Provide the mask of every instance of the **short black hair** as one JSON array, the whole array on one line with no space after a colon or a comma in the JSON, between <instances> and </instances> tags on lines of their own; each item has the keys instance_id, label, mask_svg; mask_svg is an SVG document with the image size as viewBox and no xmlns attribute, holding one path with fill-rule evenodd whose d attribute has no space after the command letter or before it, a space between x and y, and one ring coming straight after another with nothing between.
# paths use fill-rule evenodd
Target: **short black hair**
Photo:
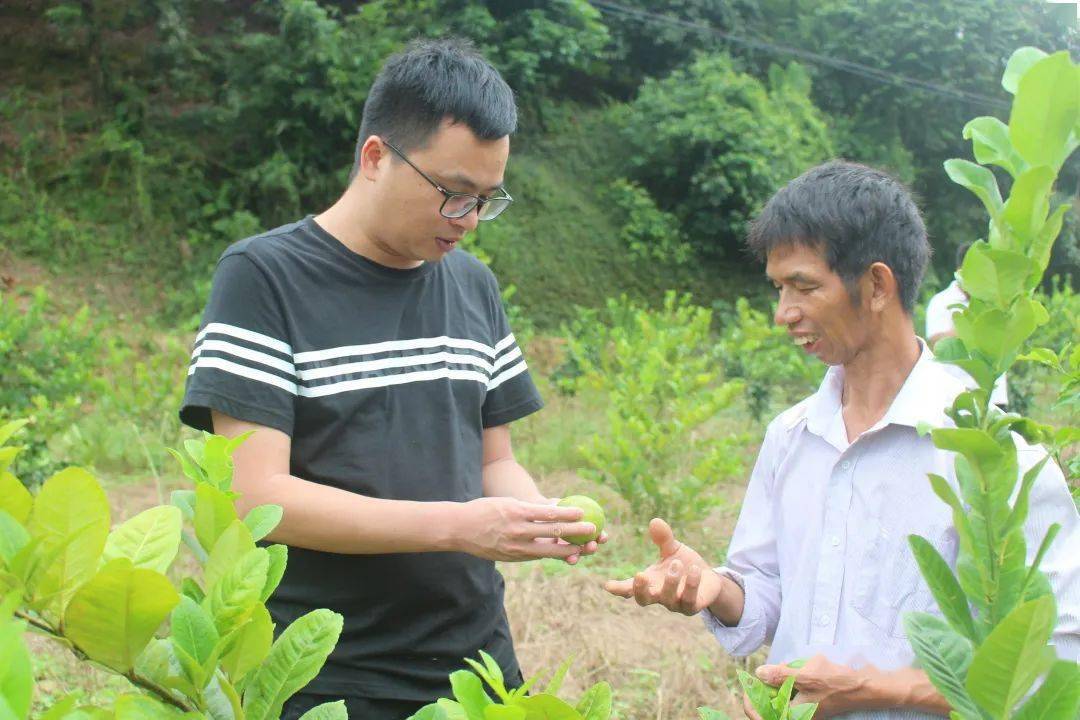
<instances>
[{"instance_id":1,"label":"short black hair","mask_svg":"<svg viewBox=\"0 0 1080 720\"><path fill-rule=\"evenodd\" d=\"M365 104L355 152L353 174L357 172L361 147L370 135L377 135L404 152L424 146L446 117L466 125L479 138L491 141L511 134L516 130L517 112L513 92L496 69L483 58L467 40L451 39L415 40L400 52L388 58L375 79Z\"/></svg>"},{"instance_id":2,"label":"short black hair","mask_svg":"<svg viewBox=\"0 0 1080 720\"><path fill-rule=\"evenodd\" d=\"M928 264L931 252L924 223L910 191L899 181L882 171L852 162L832 161L808 170L773 195L751 225L747 244L750 251L763 262L776 247L797 244L823 249L829 268L841 277L855 302L858 298L855 291L858 279L874 261L886 264L897 278L902 306L908 313L912 312L918 289Z\"/></svg>"}]
</instances>

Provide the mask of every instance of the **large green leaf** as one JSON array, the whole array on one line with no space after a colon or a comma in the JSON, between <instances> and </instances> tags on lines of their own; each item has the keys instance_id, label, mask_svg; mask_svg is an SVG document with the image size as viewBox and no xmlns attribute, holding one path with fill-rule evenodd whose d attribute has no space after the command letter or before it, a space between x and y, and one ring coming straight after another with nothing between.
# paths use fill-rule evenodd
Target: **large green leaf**
<instances>
[{"instance_id":1,"label":"large green leaf","mask_svg":"<svg viewBox=\"0 0 1080 720\"><path fill-rule=\"evenodd\" d=\"M1028 46L1017 49L1008 60L1002 80L1002 87L1014 96L1017 91L1021 77L1036 63L1046 57L1047 53L1037 48Z\"/></svg>"},{"instance_id":2,"label":"large green leaf","mask_svg":"<svg viewBox=\"0 0 1080 720\"><path fill-rule=\"evenodd\" d=\"M484 720L527 720L528 712L525 708L518 706L510 706L494 704L485 707L483 713Z\"/></svg>"},{"instance_id":3,"label":"large green leaf","mask_svg":"<svg viewBox=\"0 0 1080 720\"><path fill-rule=\"evenodd\" d=\"M178 508L170 506L157 506L144 511L126 521L111 532L106 543L103 555L104 562L124 556L133 562L134 566L165 573L176 557L181 539L182 515Z\"/></svg>"},{"instance_id":4,"label":"large green leaf","mask_svg":"<svg viewBox=\"0 0 1080 720\"><path fill-rule=\"evenodd\" d=\"M321 704L305 712L300 718L300 720L348 720L348 716L344 701L340 701L329 702Z\"/></svg>"},{"instance_id":5,"label":"large green leaf","mask_svg":"<svg viewBox=\"0 0 1080 720\"><path fill-rule=\"evenodd\" d=\"M915 535L910 535L908 539L921 571L942 613L949 623L969 640L975 642L977 638L975 629L967 599L950 567L932 544L923 538Z\"/></svg>"},{"instance_id":6,"label":"large green leaf","mask_svg":"<svg viewBox=\"0 0 1080 720\"><path fill-rule=\"evenodd\" d=\"M209 590L203 605L212 615L219 634L224 637L248 620L256 606L261 605L260 594L266 582L269 561L267 551L262 548L253 548L223 577Z\"/></svg>"},{"instance_id":7,"label":"large green leaf","mask_svg":"<svg viewBox=\"0 0 1080 720\"><path fill-rule=\"evenodd\" d=\"M236 519L223 531L214 545L204 569L204 582L207 589L212 591L213 586L223 577L246 555L255 547L252 535L245 523Z\"/></svg>"},{"instance_id":8,"label":"large green leaf","mask_svg":"<svg viewBox=\"0 0 1080 720\"><path fill-rule=\"evenodd\" d=\"M198 689L204 688L209 677L212 663L216 664L217 657L215 650L220 638L212 618L205 609L187 596L181 596L179 603L172 612L170 638L176 648L192 660L193 667L189 669L189 678Z\"/></svg>"},{"instance_id":9,"label":"large green leaf","mask_svg":"<svg viewBox=\"0 0 1080 720\"><path fill-rule=\"evenodd\" d=\"M982 116L969 121L963 130L963 138L972 140L974 157L982 165L993 164L1003 168L1015 178L1026 168L1026 163L1012 145L1009 136L1008 126L996 117Z\"/></svg>"},{"instance_id":10,"label":"large green leaf","mask_svg":"<svg viewBox=\"0 0 1080 720\"><path fill-rule=\"evenodd\" d=\"M166 577L155 571L137 568L127 558L119 558L109 562L73 595L65 615L65 634L91 658L124 674L132 668L136 658L149 643L155 632L179 601L179 596Z\"/></svg>"},{"instance_id":11,"label":"large green leaf","mask_svg":"<svg viewBox=\"0 0 1080 720\"><path fill-rule=\"evenodd\" d=\"M990 170L978 164L962 159L951 159L944 162L944 167L949 177L956 183L968 189L981 200L992 218L998 218L1003 208L1002 198L996 179Z\"/></svg>"},{"instance_id":12,"label":"large green leaf","mask_svg":"<svg viewBox=\"0 0 1080 720\"><path fill-rule=\"evenodd\" d=\"M24 485L12 473L5 471L0 471L0 510L6 511L17 521L21 524L25 524L30 514L33 504L33 498Z\"/></svg>"},{"instance_id":13,"label":"large green leaf","mask_svg":"<svg viewBox=\"0 0 1080 720\"><path fill-rule=\"evenodd\" d=\"M195 512L194 523L197 538L201 546L207 553L211 552L221 534L238 518L233 500L223 491L207 483L199 483L196 488Z\"/></svg>"},{"instance_id":14,"label":"large green leaf","mask_svg":"<svg viewBox=\"0 0 1080 720\"><path fill-rule=\"evenodd\" d=\"M117 699L114 708L115 720L194 720L204 717L195 711L186 713L169 706L147 695L127 694Z\"/></svg>"},{"instance_id":15,"label":"large green leaf","mask_svg":"<svg viewBox=\"0 0 1080 720\"><path fill-rule=\"evenodd\" d=\"M1063 204L1058 206L1035 235L1034 239L1028 250L1032 263L1032 271L1028 278L1027 289L1034 290L1041 282L1045 271L1050 259L1053 245L1061 231L1065 214L1072 205Z\"/></svg>"},{"instance_id":16,"label":"large green leaf","mask_svg":"<svg viewBox=\"0 0 1080 720\"><path fill-rule=\"evenodd\" d=\"M260 595L260 600L265 603L276 589L282 578L286 569L288 549L285 545L276 544L265 548L269 557L269 563L266 583Z\"/></svg>"},{"instance_id":17,"label":"large green leaf","mask_svg":"<svg viewBox=\"0 0 1080 720\"><path fill-rule=\"evenodd\" d=\"M30 536L26 529L5 510L0 509L0 567L4 567L13 560L17 553L29 544Z\"/></svg>"},{"instance_id":18,"label":"large green leaf","mask_svg":"<svg viewBox=\"0 0 1080 720\"><path fill-rule=\"evenodd\" d=\"M267 536L281 521L283 514L283 507L279 505L269 504L257 506L251 509L244 518L243 522L247 525L253 537L257 541Z\"/></svg>"},{"instance_id":19,"label":"large green leaf","mask_svg":"<svg viewBox=\"0 0 1080 720\"><path fill-rule=\"evenodd\" d=\"M484 708L492 704L492 700L485 692L480 678L471 672L463 670L450 673L449 679L454 697L461 706L469 720L484 720Z\"/></svg>"},{"instance_id":20,"label":"large green leaf","mask_svg":"<svg viewBox=\"0 0 1080 720\"><path fill-rule=\"evenodd\" d=\"M577 704L576 708L584 720L608 720L612 710L612 692L609 684L605 682L598 682L586 691Z\"/></svg>"},{"instance_id":21,"label":"large green leaf","mask_svg":"<svg viewBox=\"0 0 1080 720\"><path fill-rule=\"evenodd\" d=\"M954 708L962 711L965 716L977 719L980 715L965 687L964 678L972 658L972 644L948 625L945 621L927 613L910 613L904 616L904 626L915 653L923 670L927 673L934 685Z\"/></svg>"},{"instance_id":22,"label":"large green leaf","mask_svg":"<svg viewBox=\"0 0 1080 720\"><path fill-rule=\"evenodd\" d=\"M26 625L22 622L0 619L0 695L0 700L5 701L13 716L21 720L27 717L31 704L33 689L33 670L29 653L23 639ZM5 613L1 610L0 617Z\"/></svg>"},{"instance_id":23,"label":"large green leaf","mask_svg":"<svg viewBox=\"0 0 1080 720\"><path fill-rule=\"evenodd\" d=\"M1080 717L1080 665L1074 662L1058 661L1052 665L1046 678L1041 686L1013 717L1013 720L1055 720Z\"/></svg>"},{"instance_id":24,"label":"large green leaf","mask_svg":"<svg viewBox=\"0 0 1080 720\"><path fill-rule=\"evenodd\" d=\"M1044 597L1020 605L1001 621L976 651L968 672L966 686L972 698L994 718L1007 718L1015 705L1030 688L1034 681L1046 668L1046 647L1055 623L1055 605L1052 597Z\"/></svg>"},{"instance_id":25,"label":"large green leaf","mask_svg":"<svg viewBox=\"0 0 1080 720\"><path fill-rule=\"evenodd\" d=\"M286 628L274 643L266 660L256 671L245 692L243 708L246 720L277 720L284 702L314 678L335 646L343 625L343 617L324 608L304 615Z\"/></svg>"},{"instance_id":26,"label":"large green leaf","mask_svg":"<svg viewBox=\"0 0 1080 720\"><path fill-rule=\"evenodd\" d=\"M581 716L574 707L554 696L545 694L539 694L519 699L519 706L526 711L526 720L581 720Z\"/></svg>"},{"instance_id":27,"label":"large green leaf","mask_svg":"<svg viewBox=\"0 0 1080 720\"><path fill-rule=\"evenodd\" d=\"M1009 197L1004 207L1002 218L1021 241L1020 247L1024 248L1028 247L1046 221L1049 211L1052 187L1056 174L1051 168L1044 166L1031 168L1020 175L1013 184ZM1029 272L1029 263L1020 263L1025 273ZM1022 262L1009 258L1013 262ZM1000 303L1003 307L1008 303Z\"/></svg>"},{"instance_id":28,"label":"large green leaf","mask_svg":"<svg viewBox=\"0 0 1080 720\"><path fill-rule=\"evenodd\" d=\"M1056 171L1064 161L1069 137L1077 123L1077 115L1080 110L1080 89L1075 68L1071 63L1068 52L1062 51L1042 59L1030 66L1020 79L1014 100L1009 125L1010 135L1013 145L1031 166L1048 166Z\"/></svg>"},{"instance_id":29,"label":"large green leaf","mask_svg":"<svg viewBox=\"0 0 1080 720\"><path fill-rule=\"evenodd\" d=\"M94 574L98 567L110 526L110 511L106 495L96 480L85 469L71 467L59 472L45 481L35 501L30 521L31 535L41 539L40 555L49 559L32 580L31 593L43 608L57 617L62 616L67 603L77 588Z\"/></svg>"},{"instance_id":30,"label":"large green leaf","mask_svg":"<svg viewBox=\"0 0 1080 720\"><path fill-rule=\"evenodd\" d=\"M266 658L272 646L274 625L268 611L261 605L257 605L252 613L251 619L237 631L237 636L226 654L221 658L221 666L235 685L241 681Z\"/></svg>"},{"instance_id":31,"label":"large green leaf","mask_svg":"<svg viewBox=\"0 0 1080 720\"><path fill-rule=\"evenodd\" d=\"M959 271L960 281L965 292L970 296L1002 306L1008 306L1016 296L1025 291L1025 283L1031 271L1031 263L1025 255L1011 251L992 248L984 243L978 243L973 245L965 256L963 264Z\"/></svg>"}]
</instances>

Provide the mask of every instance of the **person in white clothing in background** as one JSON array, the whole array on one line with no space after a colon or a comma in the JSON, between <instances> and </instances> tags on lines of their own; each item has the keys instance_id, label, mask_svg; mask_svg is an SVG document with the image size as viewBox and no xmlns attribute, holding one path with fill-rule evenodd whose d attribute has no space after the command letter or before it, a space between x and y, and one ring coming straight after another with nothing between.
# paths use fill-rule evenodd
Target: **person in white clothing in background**
<instances>
[{"instance_id":1,"label":"person in white clothing in background","mask_svg":"<svg viewBox=\"0 0 1080 720\"><path fill-rule=\"evenodd\" d=\"M956 335L953 314L968 304L968 296L955 278L946 288L932 297L927 306L925 336L932 351L940 339ZM1007 407L1008 400L1006 375L1002 374L995 383L991 396L991 401L1003 409ZM947 371L965 383L967 388L974 388L977 383L960 367L950 364L942 364ZM956 267L960 268L971 243L964 243L958 248L956 258Z\"/></svg>"},{"instance_id":2,"label":"person in white clothing in background","mask_svg":"<svg viewBox=\"0 0 1080 720\"><path fill-rule=\"evenodd\" d=\"M794 674L797 703L819 703L817 718L841 716L862 720L910 720L948 715L949 706L916 663L902 623L906 612L939 612L908 546L908 534L924 536L954 568L959 548L950 508L933 494L927 473L938 473L955 487L954 454L939 449L916 429L920 422L948 425L944 410L965 387L938 362L915 331L911 312L930 252L923 221L906 188L886 174L861 165L836 161L811 169L779 191L764 207L749 233L749 248L766 262L766 272L780 293L774 321L786 327L794 342L830 366L818 391L770 422L748 486L724 567L716 568L676 538L662 518L650 522L650 537L659 549L659 560L630 579L608 581L604 587L613 594L688 615L699 613L726 652L743 657L770 643L768 661L756 673L773 686ZM1080 520L1059 467L1048 461L1033 485L1025 530L1029 563L1050 524L1062 526L1041 566L1057 596L1058 617L1052 641L1059 657L1075 660L1080 654ZM1046 452L1016 439L1021 473L1034 465ZM786 664L809 657L800 670ZM747 716L758 717L744 700Z\"/></svg>"}]
</instances>

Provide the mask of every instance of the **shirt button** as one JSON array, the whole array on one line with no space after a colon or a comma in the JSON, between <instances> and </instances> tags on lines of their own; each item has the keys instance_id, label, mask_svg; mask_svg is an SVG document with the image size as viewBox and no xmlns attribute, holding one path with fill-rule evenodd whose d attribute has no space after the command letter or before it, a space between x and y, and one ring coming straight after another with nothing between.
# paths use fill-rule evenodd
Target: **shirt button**
<instances>
[{"instance_id":1,"label":"shirt button","mask_svg":"<svg viewBox=\"0 0 1080 720\"><path fill-rule=\"evenodd\" d=\"M820 626L827 626L829 623L829 618L827 614L823 613L818 616L817 621Z\"/></svg>"},{"instance_id":2,"label":"shirt button","mask_svg":"<svg viewBox=\"0 0 1080 720\"><path fill-rule=\"evenodd\" d=\"M841 468L845 470L848 470L851 466L851 461L847 460L844 460L841 464Z\"/></svg>"},{"instance_id":3,"label":"shirt button","mask_svg":"<svg viewBox=\"0 0 1080 720\"><path fill-rule=\"evenodd\" d=\"M840 545L841 540L839 536L833 536L830 540L831 544L835 547Z\"/></svg>"}]
</instances>

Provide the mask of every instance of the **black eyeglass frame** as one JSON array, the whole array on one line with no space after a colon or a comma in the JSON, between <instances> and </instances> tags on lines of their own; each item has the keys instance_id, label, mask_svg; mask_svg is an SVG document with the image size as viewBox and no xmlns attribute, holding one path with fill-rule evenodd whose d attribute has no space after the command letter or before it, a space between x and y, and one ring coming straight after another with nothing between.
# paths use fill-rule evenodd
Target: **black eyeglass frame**
<instances>
[{"instance_id":1,"label":"black eyeglass frame","mask_svg":"<svg viewBox=\"0 0 1080 720\"><path fill-rule=\"evenodd\" d=\"M400 150L387 140L381 141L400 158L411 167L445 197L440 209L440 215L448 219L459 219L469 214L473 209L477 209L477 216L479 221L488 221L496 218L505 211L514 200L504 188L499 188L503 194L501 196L485 197L470 193L458 192L447 190L418 167ZM445 210L446 204L456 197L470 197L474 202L457 215L448 214ZM483 212L485 207L495 200L506 201L495 214L485 218Z\"/></svg>"}]
</instances>

